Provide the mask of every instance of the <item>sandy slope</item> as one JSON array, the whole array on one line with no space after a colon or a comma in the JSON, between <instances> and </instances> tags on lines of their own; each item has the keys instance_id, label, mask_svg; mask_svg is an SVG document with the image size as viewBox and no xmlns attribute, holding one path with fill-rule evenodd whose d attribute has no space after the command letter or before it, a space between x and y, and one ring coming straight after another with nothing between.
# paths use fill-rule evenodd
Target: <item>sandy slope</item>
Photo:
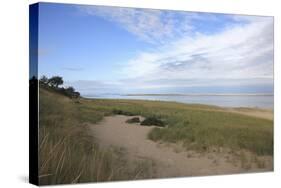
<instances>
[{"instance_id":1,"label":"sandy slope","mask_svg":"<svg viewBox=\"0 0 281 188\"><path fill-rule=\"evenodd\" d=\"M103 121L95 125L90 125L94 135L101 145L103 147L107 147L114 146L124 148L128 156L128 160L136 160L145 158L152 159L155 163L155 177L191 176L202 175L226 174L246 172L263 171L272 170L272 165L266 169L259 169L254 165L249 169L242 168L240 164L236 162L232 154L228 152L222 152L216 151L202 154L192 151L185 151L179 144L169 144L157 143L147 139L147 134L153 127L140 126L139 124L129 124L125 121L131 117L119 115L117 116L105 117Z\"/></svg>"},{"instance_id":2,"label":"sandy slope","mask_svg":"<svg viewBox=\"0 0 281 188\"><path fill-rule=\"evenodd\" d=\"M242 114L244 115L256 117L265 119L272 120L274 119L274 113L272 109L267 109L251 108L228 108L227 110L231 111L230 112Z\"/></svg>"}]
</instances>

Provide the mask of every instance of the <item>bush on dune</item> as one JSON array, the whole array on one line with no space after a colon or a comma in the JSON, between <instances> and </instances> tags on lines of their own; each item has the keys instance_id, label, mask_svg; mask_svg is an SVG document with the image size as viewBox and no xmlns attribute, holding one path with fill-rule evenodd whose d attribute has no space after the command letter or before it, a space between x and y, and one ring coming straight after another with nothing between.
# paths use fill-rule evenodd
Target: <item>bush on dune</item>
<instances>
[{"instance_id":1,"label":"bush on dune","mask_svg":"<svg viewBox=\"0 0 281 188\"><path fill-rule=\"evenodd\" d=\"M113 109L112 113L115 114L120 115L133 116L137 114L130 112L117 109Z\"/></svg>"},{"instance_id":2,"label":"bush on dune","mask_svg":"<svg viewBox=\"0 0 281 188\"><path fill-rule=\"evenodd\" d=\"M140 118L138 117L134 117L132 118L127 120L126 122L129 123L139 123L140 122Z\"/></svg>"},{"instance_id":3,"label":"bush on dune","mask_svg":"<svg viewBox=\"0 0 281 188\"><path fill-rule=\"evenodd\" d=\"M46 89L50 91L53 91L71 98L76 98L76 99L80 97L80 93L76 91L75 90L74 88L70 86L71 87L61 87L61 84L62 86L64 82L62 77L58 76L54 76L50 78L47 78L47 77L43 75L40 79L39 81L40 87Z\"/></svg>"},{"instance_id":4,"label":"bush on dune","mask_svg":"<svg viewBox=\"0 0 281 188\"><path fill-rule=\"evenodd\" d=\"M143 122L142 120L141 125L146 126L154 126L165 127L165 123L161 120L153 116L151 117L147 117Z\"/></svg>"}]
</instances>

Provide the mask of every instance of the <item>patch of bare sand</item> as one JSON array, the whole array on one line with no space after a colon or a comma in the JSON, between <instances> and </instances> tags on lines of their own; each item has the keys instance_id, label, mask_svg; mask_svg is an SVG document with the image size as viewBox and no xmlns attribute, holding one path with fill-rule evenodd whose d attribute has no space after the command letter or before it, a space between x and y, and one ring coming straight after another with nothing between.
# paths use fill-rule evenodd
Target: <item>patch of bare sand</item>
<instances>
[{"instance_id":1,"label":"patch of bare sand","mask_svg":"<svg viewBox=\"0 0 281 188\"><path fill-rule=\"evenodd\" d=\"M245 115L250 116L251 116L264 119L273 120L274 118L274 113L272 109L268 109L252 108L229 108L228 110L231 112Z\"/></svg>"},{"instance_id":2,"label":"patch of bare sand","mask_svg":"<svg viewBox=\"0 0 281 188\"><path fill-rule=\"evenodd\" d=\"M125 123L131 117L120 115L115 116L105 117L104 120L99 123L94 125L90 125L94 135L102 147L119 147L125 149L128 159L133 161L146 159L153 160L155 163L154 169L155 173L152 177L159 177L157 178L168 177L191 176L207 175L226 174L249 172L254 172L269 171L273 169L269 159L269 165L265 164L263 168L250 164L250 168L243 167L239 162L235 161L235 156L227 152L220 152L216 150L206 153L200 153L193 151L186 151L178 144L173 144L157 143L147 139L148 132L154 127L140 126L138 123L132 124Z\"/></svg>"}]
</instances>

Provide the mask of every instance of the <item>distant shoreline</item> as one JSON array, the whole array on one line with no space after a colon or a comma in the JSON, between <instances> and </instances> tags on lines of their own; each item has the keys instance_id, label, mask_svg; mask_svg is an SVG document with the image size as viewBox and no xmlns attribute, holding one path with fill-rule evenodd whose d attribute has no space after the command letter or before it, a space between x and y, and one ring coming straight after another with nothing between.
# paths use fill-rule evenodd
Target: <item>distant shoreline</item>
<instances>
[{"instance_id":1,"label":"distant shoreline","mask_svg":"<svg viewBox=\"0 0 281 188\"><path fill-rule=\"evenodd\" d=\"M274 96L274 94L270 93L236 93L238 94L234 93L203 93L190 93L186 94L125 94L122 96Z\"/></svg>"},{"instance_id":2,"label":"distant shoreline","mask_svg":"<svg viewBox=\"0 0 281 188\"><path fill-rule=\"evenodd\" d=\"M198 103L186 103L175 101L169 101L157 100L156 102L162 102L161 103L163 104L167 102L172 103L176 103L185 105L190 106L190 105L194 107L195 106L197 105L199 107L210 107L212 108L208 110L229 112L233 113L245 115L255 117L271 120L273 120L274 114L274 110L273 108L259 107L254 107L240 106L234 107L236 106L223 106L210 104ZM86 98L84 99L93 100L93 99L102 100L115 101L115 100L119 101L121 100L128 101L147 102L155 102L155 101L154 100L138 99L117 99L99 98Z\"/></svg>"},{"instance_id":3,"label":"distant shoreline","mask_svg":"<svg viewBox=\"0 0 281 188\"><path fill-rule=\"evenodd\" d=\"M186 104L197 104L210 105L222 107L234 107L259 108L272 109L274 108L273 99L274 95L269 93L241 94L243 93L237 94L230 94L232 93L224 94L215 94L211 93L205 94L122 94L115 94L106 94L98 96L99 95L93 96L82 96L89 99L115 99L138 100L161 101L168 101L181 103Z\"/></svg>"},{"instance_id":4,"label":"distant shoreline","mask_svg":"<svg viewBox=\"0 0 281 188\"><path fill-rule=\"evenodd\" d=\"M219 108L230 109L247 109L260 110L273 111L275 106L271 107L253 106L242 106L244 105L238 106L227 106L215 104L203 103L196 103L190 102L190 103L178 101L170 100L160 100L144 99L140 99L132 98L134 99L126 98L109 98L91 97L86 97L84 96L83 98L90 100L96 99L101 100L121 100L138 101L149 101L166 102L179 103L189 105L203 105L215 107Z\"/></svg>"}]
</instances>

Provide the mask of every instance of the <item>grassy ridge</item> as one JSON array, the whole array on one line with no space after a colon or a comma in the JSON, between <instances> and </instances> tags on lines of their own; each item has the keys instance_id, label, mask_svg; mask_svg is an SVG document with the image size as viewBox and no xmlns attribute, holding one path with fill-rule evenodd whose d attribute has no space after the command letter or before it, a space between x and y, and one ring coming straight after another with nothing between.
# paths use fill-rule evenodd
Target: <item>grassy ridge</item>
<instances>
[{"instance_id":1,"label":"grassy ridge","mask_svg":"<svg viewBox=\"0 0 281 188\"><path fill-rule=\"evenodd\" d=\"M222 111L222 108L205 105L189 105L171 102L144 101L138 100L87 100L85 99L82 101L89 109L100 112L109 112L115 109L141 115L147 117L154 116L164 121L169 126L163 129L159 128L155 128L149 135L149 138L153 140L161 140L171 142L183 142L186 147L197 150L206 150L211 147L223 147L230 148L235 150L240 149L245 149L253 152L259 155L273 155L273 121L229 112Z\"/></svg>"},{"instance_id":2,"label":"grassy ridge","mask_svg":"<svg viewBox=\"0 0 281 188\"><path fill-rule=\"evenodd\" d=\"M104 116L111 115L121 111L130 114L137 114L146 117L154 117L160 119L168 125L166 128L156 128L151 131L148 137L153 140L161 140L169 142L183 142L186 148L198 150L207 150L212 147L224 147L234 149L245 149L253 152L259 155L273 155L273 121L226 112L221 111L222 109L217 107L204 105L189 105L171 102L144 101L138 100L112 100L94 99L96 100L84 99L74 100L52 91L40 88L40 102L39 110L40 116L39 139L39 176L41 185L50 184L103 181L116 180L141 179L152 177L151 163L147 161L144 161L133 164L127 161L121 150L116 149L106 150L101 149L94 142L94 138L89 134L90 130L86 123L95 123L101 120Z\"/></svg>"},{"instance_id":3,"label":"grassy ridge","mask_svg":"<svg viewBox=\"0 0 281 188\"><path fill-rule=\"evenodd\" d=\"M40 117L39 136L39 181L40 185L55 184L64 184L82 182L95 182L100 181L123 180L148 178L152 176L149 170L150 166L149 161L141 161L133 164L127 161L122 150L115 148L104 150L98 147L98 144L95 144L94 139L90 134L89 128L86 124L87 122L94 123L101 120L108 113L105 111L96 111L85 106L77 100L73 100L50 90L40 89L39 113Z\"/></svg>"}]
</instances>

